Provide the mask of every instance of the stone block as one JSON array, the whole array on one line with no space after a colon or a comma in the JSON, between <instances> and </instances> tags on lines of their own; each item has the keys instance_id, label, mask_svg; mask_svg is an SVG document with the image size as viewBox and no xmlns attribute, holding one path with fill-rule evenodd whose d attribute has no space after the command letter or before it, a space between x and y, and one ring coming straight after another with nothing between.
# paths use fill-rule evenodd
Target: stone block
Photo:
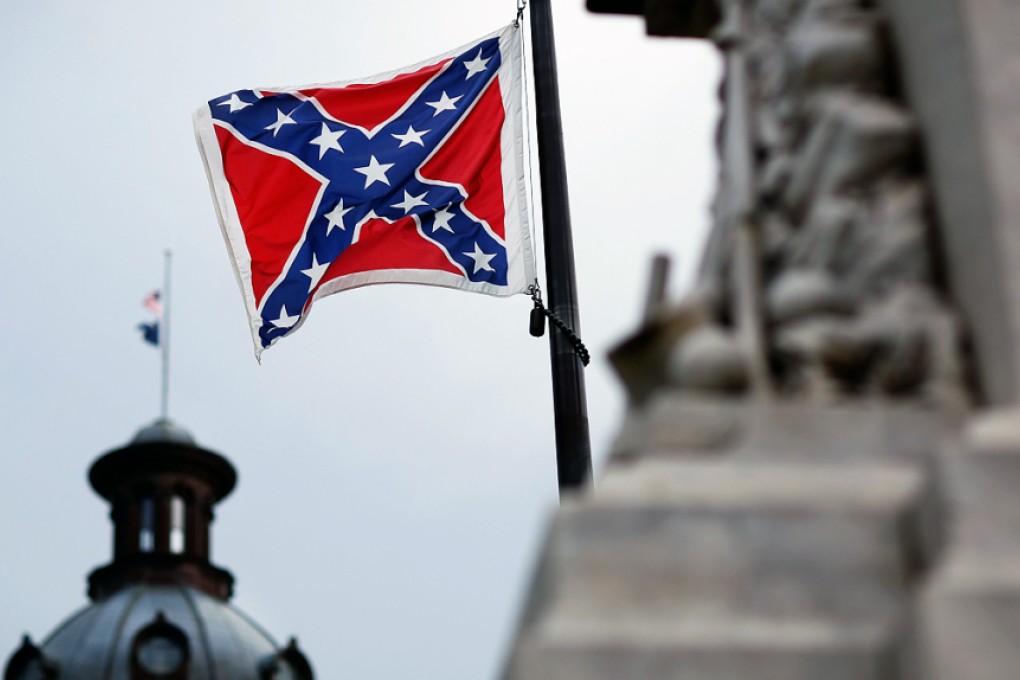
<instances>
[{"instance_id":1,"label":"stone block","mask_svg":"<svg viewBox=\"0 0 1020 680\"><path fill-rule=\"evenodd\" d=\"M629 414L613 448L613 462L647 457L686 458L726 457L734 459L815 462L834 465L860 465L877 461L905 461L928 466L946 434L953 429L959 417L936 410L876 401L860 405L821 405L802 402L757 402L735 399L693 397L680 391L660 390L646 406Z\"/></svg>"},{"instance_id":2,"label":"stone block","mask_svg":"<svg viewBox=\"0 0 1020 680\"><path fill-rule=\"evenodd\" d=\"M990 560L1000 556L1009 559L1020 558L1020 448L1020 411L1005 410L984 415L974 420L965 431L961 442L948 450L945 460L945 484L953 510L951 539L955 550L963 552L975 552Z\"/></svg>"},{"instance_id":3,"label":"stone block","mask_svg":"<svg viewBox=\"0 0 1020 680\"><path fill-rule=\"evenodd\" d=\"M1020 559L1002 560L975 552L952 559L935 574L929 586L919 599L916 638L908 676L909 680L1014 680L1020 673Z\"/></svg>"},{"instance_id":4,"label":"stone block","mask_svg":"<svg viewBox=\"0 0 1020 680\"><path fill-rule=\"evenodd\" d=\"M901 604L899 594L923 561L922 509L926 504L925 476L916 466L890 465L844 470L814 466L645 461L607 476L597 496L582 504L564 504L553 526L542 567L547 595L546 610L558 618L671 622L678 617L705 616L808 617L861 622L897 616Z\"/></svg>"}]
</instances>

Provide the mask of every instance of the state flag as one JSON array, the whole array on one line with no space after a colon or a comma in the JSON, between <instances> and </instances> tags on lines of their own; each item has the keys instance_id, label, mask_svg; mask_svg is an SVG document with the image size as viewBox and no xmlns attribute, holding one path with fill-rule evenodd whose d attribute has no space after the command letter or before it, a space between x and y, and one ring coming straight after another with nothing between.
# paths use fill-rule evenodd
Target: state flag
<instances>
[{"instance_id":1,"label":"state flag","mask_svg":"<svg viewBox=\"0 0 1020 680\"><path fill-rule=\"evenodd\" d=\"M142 337L145 342L155 346L159 346L159 321L153 321L151 322L143 322L138 324L137 327L142 333Z\"/></svg>"}]
</instances>

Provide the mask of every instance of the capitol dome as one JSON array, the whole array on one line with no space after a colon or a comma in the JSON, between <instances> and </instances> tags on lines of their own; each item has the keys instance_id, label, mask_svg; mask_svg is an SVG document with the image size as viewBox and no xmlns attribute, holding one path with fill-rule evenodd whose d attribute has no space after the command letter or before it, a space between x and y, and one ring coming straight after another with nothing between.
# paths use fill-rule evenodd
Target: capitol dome
<instances>
[{"instance_id":1,"label":"capitol dome","mask_svg":"<svg viewBox=\"0 0 1020 680\"><path fill-rule=\"evenodd\" d=\"M230 493L236 483L236 471L226 458L196 445L188 431L163 418L139 431L128 446L104 454L93 465L88 476L94 489L111 504L114 527L114 554L112 562L91 572L87 591L92 602L61 624L38 646L26 637L8 661L3 680L314 680L311 666L294 639L280 646L268 633L229 602L233 589L233 575L209 562L210 530L214 505Z\"/></svg>"}]
</instances>

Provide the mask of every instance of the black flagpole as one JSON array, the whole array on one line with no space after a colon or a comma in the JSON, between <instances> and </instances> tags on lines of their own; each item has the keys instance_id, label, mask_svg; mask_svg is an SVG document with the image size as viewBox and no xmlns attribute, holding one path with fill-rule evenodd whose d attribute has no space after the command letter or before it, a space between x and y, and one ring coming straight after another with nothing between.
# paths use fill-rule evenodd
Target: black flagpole
<instances>
[{"instance_id":1,"label":"black flagpole","mask_svg":"<svg viewBox=\"0 0 1020 680\"><path fill-rule=\"evenodd\" d=\"M531 0L531 26L538 150L540 171L548 308L576 333L580 335L572 236L570 221L551 9L549 0ZM552 325L550 332L552 379L559 493L579 489L592 477L591 456L583 365L565 333Z\"/></svg>"}]
</instances>

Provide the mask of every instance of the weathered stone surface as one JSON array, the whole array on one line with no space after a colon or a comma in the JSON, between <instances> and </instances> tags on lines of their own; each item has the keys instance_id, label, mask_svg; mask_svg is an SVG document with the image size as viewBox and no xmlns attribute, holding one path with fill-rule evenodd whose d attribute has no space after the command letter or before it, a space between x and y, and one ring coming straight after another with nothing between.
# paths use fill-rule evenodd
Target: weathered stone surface
<instances>
[{"instance_id":1,"label":"weathered stone surface","mask_svg":"<svg viewBox=\"0 0 1020 680\"><path fill-rule=\"evenodd\" d=\"M952 533L954 548L958 551L979 553L983 559L993 559L999 556L1020 562L1020 414L1012 411L991 417L992 422L979 423L968 431L965 443L953 448L945 459L945 476L947 480L947 488L954 511ZM1010 421L1007 425L993 422L1000 419Z\"/></svg>"},{"instance_id":2,"label":"weathered stone surface","mask_svg":"<svg viewBox=\"0 0 1020 680\"><path fill-rule=\"evenodd\" d=\"M711 302L693 297L673 309L659 306L659 313L645 320L640 328L611 351L610 358L626 389L629 400L634 404L641 404L657 390L670 384L672 379L667 368L681 340L709 324Z\"/></svg>"},{"instance_id":3,"label":"weathered stone surface","mask_svg":"<svg viewBox=\"0 0 1020 680\"><path fill-rule=\"evenodd\" d=\"M588 503L565 506L555 522L543 571L557 593L550 603L554 617L596 620L637 619L645 622L719 616L831 618L846 622L866 623L895 616L903 587L920 566L920 512L927 489L924 471L909 465L872 466L849 469L799 464L734 464L726 462L671 462L646 460L608 474L599 494Z\"/></svg>"},{"instance_id":4,"label":"weathered stone surface","mask_svg":"<svg viewBox=\"0 0 1020 680\"><path fill-rule=\"evenodd\" d=\"M537 631L523 639L510 663L505 680L622 680L894 680L896 667L894 635L885 629L854 630L815 621L781 622L760 619L756 621L692 621L673 627L626 625L603 627L557 626Z\"/></svg>"},{"instance_id":5,"label":"weathered stone surface","mask_svg":"<svg viewBox=\"0 0 1020 680\"><path fill-rule=\"evenodd\" d=\"M785 50L788 70L785 87L802 91L808 91L826 87L856 86L863 80L878 89L884 78L883 67L885 56L876 27L876 17L872 14L864 14L859 12L855 21L832 22L801 22L790 33Z\"/></svg>"},{"instance_id":6,"label":"weathered stone surface","mask_svg":"<svg viewBox=\"0 0 1020 680\"><path fill-rule=\"evenodd\" d=\"M1020 559L990 561L973 554L953 558L933 576L931 584L919 598L916 619L918 627L916 645L908 666L909 680L1010 680L1016 679L1020 665Z\"/></svg>"},{"instance_id":7,"label":"weathered stone surface","mask_svg":"<svg viewBox=\"0 0 1020 680\"><path fill-rule=\"evenodd\" d=\"M911 409L831 409L784 404L755 406L735 399L696 399L675 391L669 399L660 391L646 404L636 438L623 437L596 491L562 505L545 544L529 606L507 670L506 680L606 678L896 678L912 582L924 571L937 551L940 509L928 461L945 421L938 414ZM627 423L638 422L636 410Z\"/></svg>"},{"instance_id":8,"label":"weathered stone surface","mask_svg":"<svg viewBox=\"0 0 1020 680\"><path fill-rule=\"evenodd\" d=\"M669 355L665 369L670 384L691 390L721 393L741 393L747 388L749 381L749 371L746 357L734 338L716 326L706 325L691 332L678 342Z\"/></svg>"},{"instance_id":9,"label":"weathered stone surface","mask_svg":"<svg viewBox=\"0 0 1020 680\"><path fill-rule=\"evenodd\" d=\"M614 458L723 455L737 459L801 460L824 462L839 465L866 464L880 460L927 462L945 434L952 431L956 423L952 417L942 412L894 402L821 406L795 401L778 401L772 404L752 403L735 399L705 399L665 390L656 394L644 409L632 413L627 419L613 449Z\"/></svg>"},{"instance_id":10,"label":"weathered stone surface","mask_svg":"<svg viewBox=\"0 0 1020 680\"><path fill-rule=\"evenodd\" d=\"M798 268L802 267L827 270L841 274L851 270L855 259L851 255L858 225L863 219L864 208L856 201L846 197L828 196L815 200L805 218L803 228L796 239L790 243L788 262L791 267Z\"/></svg>"},{"instance_id":11,"label":"weathered stone surface","mask_svg":"<svg viewBox=\"0 0 1020 680\"><path fill-rule=\"evenodd\" d=\"M767 292L766 304L771 322L775 324L782 324L817 315L839 315L848 314L853 311L853 300L842 292L833 277L823 270L815 269L788 269L772 282Z\"/></svg>"},{"instance_id":12,"label":"weathered stone surface","mask_svg":"<svg viewBox=\"0 0 1020 680\"><path fill-rule=\"evenodd\" d=\"M840 255L835 264L835 271L843 275L848 292L859 299L886 293L903 283L926 287L931 277L931 258L927 251L929 238L927 194L919 180L895 178L881 184L874 203L867 211L858 215L856 226L842 246Z\"/></svg>"},{"instance_id":13,"label":"weathered stone surface","mask_svg":"<svg viewBox=\"0 0 1020 680\"><path fill-rule=\"evenodd\" d=\"M751 391L804 396L821 404L851 396L863 399L889 395L955 406L968 400L964 316L955 313L941 289L939 251L932 247L937 221L926 190L924 154L912 111L904 104L881 8L860 0L808 0L789 2L726 0L720 3L724 17L713 36L728 62L722 94L724 110L718 141L722 170L713 212L715 221L698 288L713 291L713 322L738 341L750 364ZM800 284L825 281L824 289Z\"/></svg>"},{"instance_id":14,"label":"weathered stone surface","mask_svg":"<svg viewBox=\"0 0 1020 680\"><path fill-rule=\"evenodd\" d=\"M974 416L975 403L1016 408L1020 380L1020 101L1020 2L1005 0L719 0L723 16L712 35L725 56L724 115L718 140L723 167L699 295L645 325L612 355L631 396L627 417L598 488L563 506L551 530L506 676L507 680L653 679L1012 680L1020 671L1020 410ZM706 34L704 1L603 4L671 19L674 34ZM730 384L742 357L749 360L753 400L705 396Z\"/></svg>"},{"instance_id":15,"label":"weathered stone surface","mask_svg":"<svg viewBox=\"0 0 1020 680\"><path fill-rule=\"evenodd\" d=\"M881 4L888 13L902 73L902 81L925 140L926 157L941 225L940 235L953 299L966 313L976 351L975 356L984 393L994 406L1014 402L1020 393L1020 213L1020 193L1015 189L1020 172L1020 47L1020 5L1010 0L881 0Z\"/></svg>"},{"instance_id":16,"label":"weathered stone surface","mask_svg":"<svg viewBox=\"0 0 1020 680\"><path fill-rule=\"evenodd\" d=\"M910 680L1004 680L1017 677L1020 661L1020 467L1020 411L1013 409L987 413L970 421L959 440L945 450L944 482L952 510L948 547L945 558L920 592L914 617L915 630L907 669Z\"/></svg>"},{"instance_id":17,"label":"weathered stone surface","mask_svg":"<svg viewBox=\"0 0 1020 680\"><path fill-rule=\"evenodd\" d=\"M907 161L916 150L914 121L901 109L881 99L847 92L825 94L817 104L817 121L806 143L801 160L787 188L784 202L796 213L803 213L813 195L823 196L843 193L862 183L872 182L883 176L887 170Z\"/></svg>"}]
</instances>

